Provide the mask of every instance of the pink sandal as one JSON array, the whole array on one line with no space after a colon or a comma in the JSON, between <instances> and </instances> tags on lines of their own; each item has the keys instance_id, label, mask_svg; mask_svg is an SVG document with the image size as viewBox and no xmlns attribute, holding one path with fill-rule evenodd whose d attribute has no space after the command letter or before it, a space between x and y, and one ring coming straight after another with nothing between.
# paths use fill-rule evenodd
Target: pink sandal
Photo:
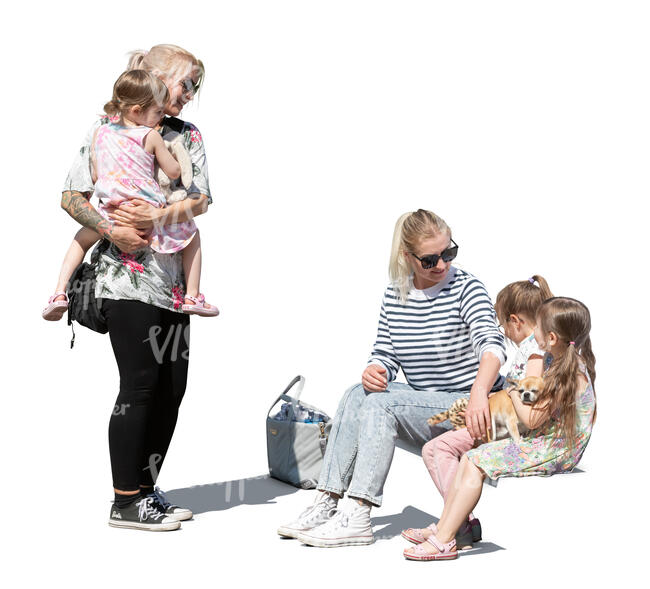
<instances>
[{"instance_id":1,"label":"pink sandal","mask_svg":"<svg viewBox=\"0 0 650 589\"><path fill-rule=\"evenodd\" d=\"M425 561L440 560L451 560L458 558L458 552L455 550L456 544L455 538L448 543L444 543L438 540L433 533L426 541L421 544L405 549L403 553L404 557L409 560ZM427 542L432 545L439 551L436 553L431 553L425 550L424 546Z\"/></svg>"},{"instance_id":2,"label":"pink sandal","mask_svg":"<svg viewBox=\"0 0 650 589\"><path fill-rule=\"evenodd\" d=\"M426 540L418 528L409 528L402 531L401 536L412 543L419 544L426 541ZM437 527L434 522L425 528L431 530L433 534L437 534Z\"/></svg>"},{"instance_id":3,"label":"pink sandal","mask_svg":"<svg viewBox=\"0 0 650 589\"><path fill-rule=\"evenodd\" d=\"M200 293L196 298L189 295L185 295L185 298L190 300L194 304L182 304L182 310L186 313L191 314L195 314L206 317L219 315L219 311L216 306L212 305L209 307L205 307L205 299L204 295Z\"/></svg>"},{"instance_id":4,"label":"pink sandal","mask_svg":"<svg viewBox=\"0 0 650 589\"><path fill-rule=\"evenodd\" d=\"M57 292L49 298L47 307L42 312L42 316L45 320L52 321L56 321L60 320L67 310L69 302L66 292ZM64 300L55 301L56 298L62 295L66 298Z\"/></svg>"}]
</instances>

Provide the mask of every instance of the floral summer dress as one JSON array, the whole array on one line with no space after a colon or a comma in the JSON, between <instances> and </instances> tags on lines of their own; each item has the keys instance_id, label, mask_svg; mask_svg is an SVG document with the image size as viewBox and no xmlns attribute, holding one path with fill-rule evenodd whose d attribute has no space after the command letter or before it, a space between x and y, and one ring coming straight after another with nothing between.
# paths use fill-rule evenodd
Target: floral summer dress
<instances>
[{"instance_id":1,"label":"floral summer dress","mask_svg":"<svg viewBox=\"0 0 650 589\"><path fill-rule=\"evenodd\" d=\"M588 381L585 387L577 392L576 405L577 416L576 423L577 434L574 449L570 450L563 438L552 439L559 424L553 417L549 428L534 430L526 437L521 438L519 443L509 438L482 445L467 452L467 456L474 464L482 469L491 480L506 476L517 477L538 475L547 476L572 470L578 463L590 438L595 407L595 393L587 371L583 369L583 373Z\"/></svg>"},{"instance_id":2,"label":"floral summer dress","mask_svg":"<svg viewBox=\"0 0 650 589\"><path fill-rule=\"evenodd\" d=\"M100 256L96 271L96 297L117 300L135 300L180 313L184 298L185 283L182 266L182 257L181 253L161 254L148 247L129 254L120 251L113 243ZM208 203L212 202L209 183L205 150L201 135L195 126L174 117L164 117L160 131L163 137L177 133L182 135L193 164L193 183L187 194L205 194L208 198ZM64 184L63 191L77 191L90 198L95 189L92 180L90 164L90 154L92 141L97 129L111 121L105 116L98 119L89 130Z\"/></svg>"},{"instance_id":3,"label":"floral summer dress","mask_svg":"<svg viewBox=\"0 0 650 589\"><path fill-rule=\"evenodd\" d=\"M94 144L95 159L97 167L97 180L95 184L95 194L100 200L99 212L108 220L109 207L116 206L136 198L142 199L159 208L164 208L166 204L165 198L154 176L155 156L144 149L145 138L153 130L147 126L129 127L122 126L112 123L100 126L97 132ZM159 253L174 253L185 248L196 232L196 224L192 220L185 222L154 226L150 248Z\"/></svg>"}]
</instances>

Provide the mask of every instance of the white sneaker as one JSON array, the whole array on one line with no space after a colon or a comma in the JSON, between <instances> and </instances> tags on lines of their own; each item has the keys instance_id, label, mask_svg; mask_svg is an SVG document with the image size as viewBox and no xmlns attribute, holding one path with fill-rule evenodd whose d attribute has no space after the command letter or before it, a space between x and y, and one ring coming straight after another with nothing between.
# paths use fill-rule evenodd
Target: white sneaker
<instances>
[{"instance_id":1,"label":"white sneaker","mask_svg":"<svg viewBox=\"0 0 650 589\"><path fill-rule=\"evenodd\" d=\"M370 506L360 505L355 501L356 506L350 506L349 511L336 510L332 517L326 522L315 528L299 533L296 538L306 545L321 547L335 547L353 545L363 545L372 544L374 540L370 518Z\"/></svg>"},{"instance_id":2,"label":"white sneaker","mask_svg":"<svg viewBox=\"0 0 650 589\"><path fill-rule=\"evenodd\" d=\"M320 492L312 505L302 512L298 518L292 522L284 526L278 528L277 533L282 536L292 538L296 538L300 532L309 530L329 520L336 508L338 501L326 493Z\"/></svg>"}]
</instances>

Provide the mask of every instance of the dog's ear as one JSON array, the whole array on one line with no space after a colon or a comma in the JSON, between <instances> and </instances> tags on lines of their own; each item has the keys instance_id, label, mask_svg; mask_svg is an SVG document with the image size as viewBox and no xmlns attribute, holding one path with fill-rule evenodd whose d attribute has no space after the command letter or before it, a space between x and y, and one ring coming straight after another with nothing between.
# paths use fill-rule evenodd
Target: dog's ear
<instances>
[{"instance_id":1,"label":"dog's ear","mask_svg":"<svg viewBox=\"0 0 650 589\"><path fill-rule=\"evenodd\" d=\"M510 384L511 386L516 387L519 385L520 381L515 379L507 378L506 380L506 384Z\"/></svg>"}]
</instances>

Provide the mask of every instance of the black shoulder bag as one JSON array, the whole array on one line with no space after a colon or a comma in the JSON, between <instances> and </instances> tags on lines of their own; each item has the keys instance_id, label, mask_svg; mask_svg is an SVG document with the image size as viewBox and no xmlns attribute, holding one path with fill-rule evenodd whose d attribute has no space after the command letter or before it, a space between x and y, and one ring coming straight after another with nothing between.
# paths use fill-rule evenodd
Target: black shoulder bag
<instances>
[{"instance_id":1,"label":"black shoulder bag","mask_svg":"<svg viewBox=\"0 0 650 589\"><path fill-rule=\"evenodd\" d=\"M105 318L95 297L96 275L96 268L100 255L110 247L110 242L103 238L95 247L91 254L90 263L82 262L74 271L66 288L69 303L68 310L68 323L72 328L71 349L74 345L75 335L73 321L77 321L81 325L99 333L105 334L108 330Z\"/></svg>"}]
</instances>

